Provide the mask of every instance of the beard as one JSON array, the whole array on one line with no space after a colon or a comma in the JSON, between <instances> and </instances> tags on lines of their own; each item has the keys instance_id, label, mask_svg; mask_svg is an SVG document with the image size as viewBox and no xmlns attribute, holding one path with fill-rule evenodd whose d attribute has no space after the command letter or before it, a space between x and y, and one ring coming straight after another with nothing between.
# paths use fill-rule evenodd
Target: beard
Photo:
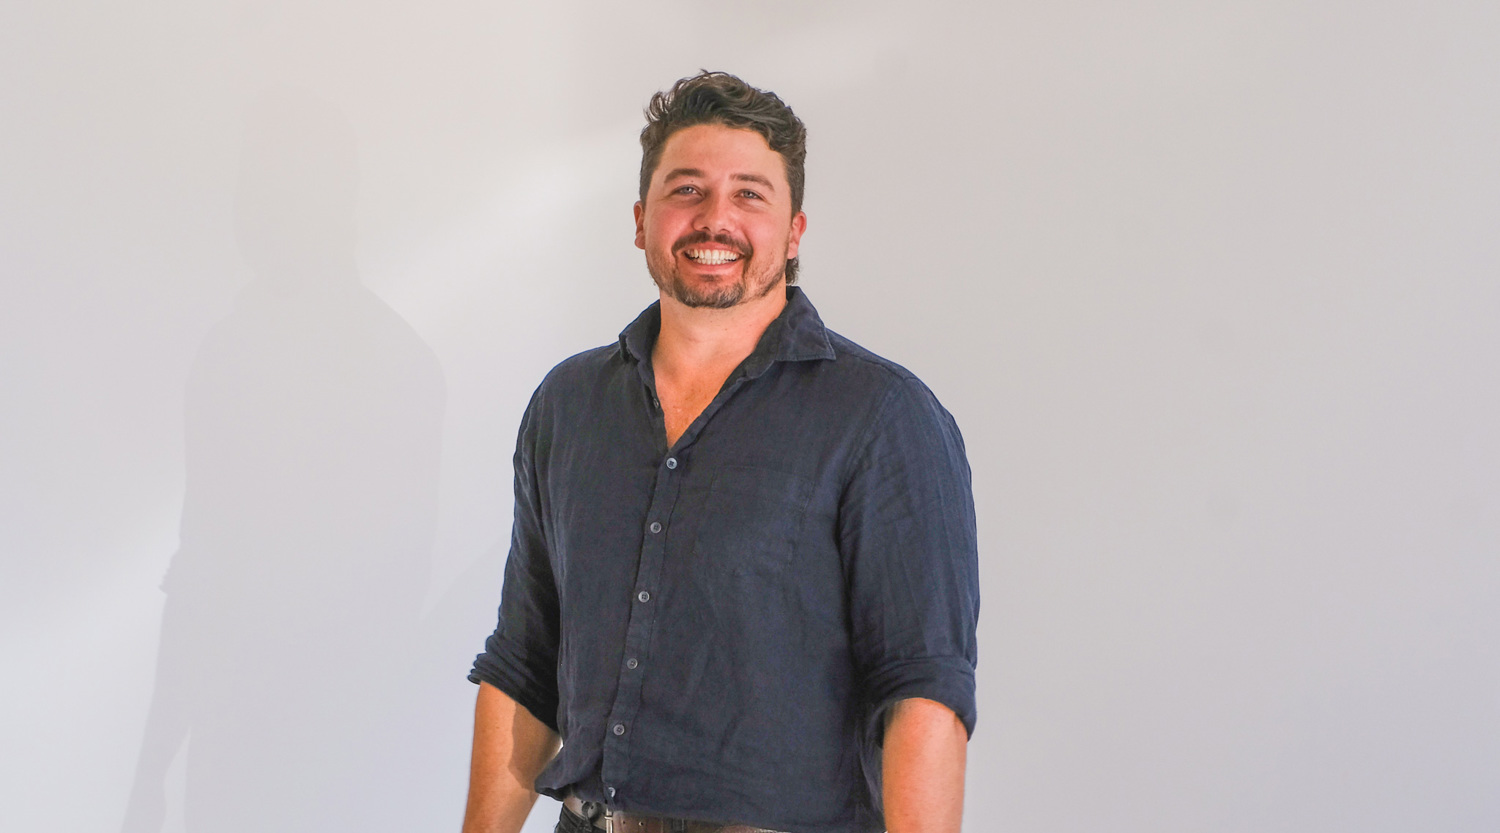
<instances>
[{"instance_id":1,"label":"beard","mask_svg":"<svg viewBox=\"0 0 1500 833\"><path fill-rule=\"evenodd\" d=\"M679 239L665 259L648 251L646 260L648 269L653 281L662 292L687 307L725 309L764 297L779 284L785 273L786 263L784 257L779 263L757 260L754 250L748 242L725 235L710 235L705 232L698 232ZM685 248L710 242L729 247L740 256L736 262L740 267L738 278L728 274L714 283L693 285L684 280L677 266L676 257Z\"/></svg>"}]
</instances>

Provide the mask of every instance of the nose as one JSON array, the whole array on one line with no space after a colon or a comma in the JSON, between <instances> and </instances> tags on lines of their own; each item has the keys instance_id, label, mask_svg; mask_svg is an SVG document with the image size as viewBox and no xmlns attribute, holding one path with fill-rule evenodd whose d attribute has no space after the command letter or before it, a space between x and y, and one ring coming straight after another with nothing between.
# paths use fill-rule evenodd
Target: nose
<instances>
[{"instance_id":1,"label":"nose","mask_svg":"<svg viewBox=\"0 0 1500 833\"><path fill-rule=\"evenodd\" d=\"M715 191L706 196L699 204L700 210L696 219L695 227L711 234L715 234L728 230L730 224L732 205L729 195L719 191Z\"/></svg>"}]
</instances>

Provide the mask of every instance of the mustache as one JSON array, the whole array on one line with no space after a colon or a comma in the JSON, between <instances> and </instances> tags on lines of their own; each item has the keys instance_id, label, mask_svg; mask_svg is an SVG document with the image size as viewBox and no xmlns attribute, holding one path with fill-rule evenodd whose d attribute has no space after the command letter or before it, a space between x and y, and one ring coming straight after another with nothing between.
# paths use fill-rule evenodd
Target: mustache
<instances>
[{"instance_id":1,"label":"mustache","mask_svg":"<svg viewBox=\"0 0 1500 833\"><path fill-rule=\"evenodd\" d=\"M711 234L700 230L688 234L679 239L674 243L672 251L674 255L689 247L707 243L711 243L726 247L731 249L743 257L747 257L754 252L748 241L735 238L727 234Z\"/></svg>"}]
</instances>

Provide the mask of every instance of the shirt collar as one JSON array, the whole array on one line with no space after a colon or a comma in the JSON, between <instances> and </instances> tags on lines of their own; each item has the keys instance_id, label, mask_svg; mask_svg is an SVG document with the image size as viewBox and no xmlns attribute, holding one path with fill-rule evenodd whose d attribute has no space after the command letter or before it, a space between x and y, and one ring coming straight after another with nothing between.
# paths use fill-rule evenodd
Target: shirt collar
<instances>
[{"instance_id":1,"label":"shirt collar","mask_svg":"<svg viewBox=\"0 0 1500 833\"><path fill-rule=\"evenodd\" d=\"M828 337L827 331L816 310L800 287L787 287L787 303L779 315L767 328L759 340L757 346L742 366L746 376L757 377L776 361L832 360L836 357ZM660 301L653 303L620 333L621 357L639 362L648 361L660 330Z\"/></svg>"}]
</instances>

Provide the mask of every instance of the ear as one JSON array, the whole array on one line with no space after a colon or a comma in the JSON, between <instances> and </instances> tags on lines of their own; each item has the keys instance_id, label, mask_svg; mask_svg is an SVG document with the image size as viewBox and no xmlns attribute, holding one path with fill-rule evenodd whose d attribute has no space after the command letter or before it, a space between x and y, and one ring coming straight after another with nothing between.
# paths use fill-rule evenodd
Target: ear
<instances>
[{"instance_id":1,"label":"ear","mask_svg":"<svg viewBox=\"0 0 1500 833\"><path fill-rule=\"evenodd\" d=\"M637 201L634 205L635 231L635 244L637 248L645 250L644 221L643 202Z\"/></svg>"},{"instance_id":2,"label":"ear","mask_svg":"<svg viewBox=\"0 0 1500 833\"><path fill-rule=\"evenodd\" d=\"M805 232L807 221L805 212L799 211L792 219L785 258L790 259L797 257L801 236Z\"/></svg>"}]
</instances>

